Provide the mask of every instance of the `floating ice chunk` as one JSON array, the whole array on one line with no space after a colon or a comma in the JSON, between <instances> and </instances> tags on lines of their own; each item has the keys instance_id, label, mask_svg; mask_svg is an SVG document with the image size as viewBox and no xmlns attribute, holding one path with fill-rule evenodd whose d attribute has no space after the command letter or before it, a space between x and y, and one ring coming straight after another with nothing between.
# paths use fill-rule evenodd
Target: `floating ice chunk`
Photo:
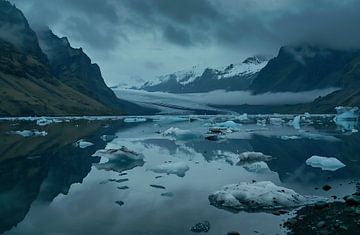
<instances>
[{"instance_id":1,"label":"floating ice chunk","mask_svg":"<svg viewBox=\"0 0 360 235\"><path fill-rule=\"evenodd\" d=\"M211 126L217 128L224 129L225 132L229 132L238 131L240 129L241 125L240 123L237 123L233 121L227 121L223 122L211 124Z\"/></svg>"},{"instance_id":2,"label":"floating ice chunk","mask_svg":"<svg viewBox=\"0 0 360 235\"><path fill-rule=\"evenodd\" d=\"M244 152L239 155L239 163L238 161L237 165L242 165L256 162L265 161L270 161L272 158L272 156L266 155L260 152Z\"/></svg>"},{"instance_id":3,"label":"floating ice chunk","mask_svg":"<svg viewBox=\"0 0 360 235\"><path fill-rule=\"evenodd\" d=\"M286 135L284 136L279 137L283 140L293 140L302 139L300 138L302 137L298 136L295 135L291 136Z\"/></svg>"},{"instance_id":4,"label":"floating ice chunk","mask_svg":"<svg viewBox=\"0 0 360 235\"><path fill-rule=\"evenodd\" d=\"M116 137L113 135L103 135L99 138L105 142L107 142L111 141Z\"/></svg>"},{"instance_id":5,"label":"floating ice chunk","mask_svg":"<svg viewBox=\"0 0 360 235\"><path fill-rule=\"evenodd\" d=\"M259 161L261 162L256 162L245 165L244 164L244 169L245 169L250 172L257 173L264 173L269 172L271 171L268 165L263 161Z\"/></svg>"},{"instance_id":6,"label":"floating ice chunk","mask_svg":"<svg viewBox=\"0 0 360 235\"><path fill-rule=\"evenodd\" d=\"M357 107L347 107L339 106L335 108L337 112L337 114L334 121L341 120L358 119L359 117L359 108Z\"/></svg>"},{"instance_id":7,"label":"floating ice chunk","mask_svg":"<svg viewBox=\"0 0 360 235\"><path fill-rule=\"evenodd\" d=\"M172 137L178 140L189 140L199 138L199 134L191 132L190 130L185 130L174 127L172 127L163 132L163 135L166 136Z\"/></svg>"},{"instance_id":8,"label":"floating ice chunk","mask_svg":"<svg viewBox=\"0 0 360 235\"><path fill-rule=\"evenodd\" d=\"M38 126L45 126L50 124L54 122L50 119L45 118L41 118L37 120L36 123Z\"/></svg>"},{"instance_id":9,"label":"floating ice chunk","mask_svg":"<svg viewBox=\"0 0 360 235\"><path fill-rule=\"evenodd\" d=\"M270 124L277 126L280 126L284 124L285 122L282 118L272 117L270 119L269 117Z\"/></svg>"},{"instance_id":10,"label":"floating ice chunk","mask_svg":"<svg viewBox=\"0 0 360 235\"><path fill-rule=\"evenodd\" d=\"M294 119L289 123L296 129L301 129L300 125L301 117L302 116L298 115L294 117Z\"/></svg>"},{"instance_id":11,"label":"floating ice chunk","mask_svg":"<svg viewBox=\"0 0 360 235\"><path fill-rule=\"evenodd\" d=\"M337 159L333 157L332 157L313 156L306 160L306 164L313 167L320 168L323 170L333 171L337 170L346 166L346 165Z\"/></svg>"},{"instance_id":12,"label":"floating ice chunk","mask_svg":"<svg viewBox=\"0 0 360 235\"><path fill-rule=\"evenodd\" d=\"M258 182L250 183L242 182L238 184L233 184L227 185L221 190L213 193L209 197L210 204L216 207L237 212L238 211L270 211L275 209L288 208L294 208L305 204L307 200L303 196L288 188L278 186L269 181Z\"/></svg>"},{"instance_id":13,"label":"floating ice chunk","mask_svg":"<svg viewBox=\"0 0 360 235\"><path fill-rule=\"evenodd\" d=\"M122 148L116 149L102 149L95 152L92 156L101 157L105 157L109 159L114 159L119 158L126 157L133 160L141 160L145 157L143 155L132 150L130 150L124 146L120 147Z\"/></svg>"},{"instance_id":14,"label":"floating ice chunk","mask_svg":"<svg viewBox=\"0 0 360 235\"><path fill-rule=\"evenodd\" d=\"M25 130L21 131L13 131L8 133L13 134L19 135L24 137L41 136L46 136L48 133L46 131L30 130Z\"/></svg>"},{"instance_id":15,"label":"floating ice chunk","mask_svg":"<svg viewBox=\"0 0 360 235\"><path fill-rule=\"evenodd\" d=\"M356 132L358 124L359 116L359 108L357 107L344 107L340 106L335 108L337 112L337 114L334 119L335 123L344 131L347 131Z\"/></svg>"},{"instance_id":16,"label":"floating ice chunk","mask_svg":"<svg viewBox=\"0 0 360 235\"><path fill-rule=\"evenodd\" d=\"M305 112L304 115L306 118L311 118L311 114L309 112Z\"/></svg>"},{"instance_id":17,"label":"floating ice chunk","mask_svg":"<svg viewBox=\"0 0 360 235\"><path fill-rule=\"evenodd\" d=\"M86 141L82 139L78 140L76 143L75 141L75 146L83 149L84 148L90 147L90 146L94 145L93 143Z\"/></svg>"},{"instance_id":18,"label":"floating ice chunk","mask_svg":"<svg viewBox=\"0 0 360 235\"><path fill-rule=\"evenodd\" d=\"M157 166L151 168L150 170L156 173L163 173L170 174L174 174L180 177L184 177L186 172L190 169L188 165L186 163L182 162L179 162L175 163L167 163Z\"/></svg>"},{"instance_id":19,"label":"floating ice chunk","mask_svg":"<svg viewBox=\"0 0 360 235\"><path fill-rule=\"evenodd\" d=\"M130 118L126 118L125 117L124 122L128 123L143 122L144 122L148 120L146 118L138 117L134 117Z\"/></svg>"},{"instance_id":20,"label":"floating ice chunk","mask_svg":"<svg viewBox=\"0 0 360 235\"><path fill-rule=\"evenodd\" d=\"M238 120L241 121L248 120L249 119L247 113L245 113L243 114L239 116L238 115Z\"/></svg>"},{"instance_id":21,"label":"floating ice chunk","mask_svg":"<svg viewBox=\"0 0 360 235\"><path fill-rule=\"evenodd\" d=\"M130 150L123 146L119 149L105 149L99 150L91 156L99 157L103 157L108 159L108 161L104 162L102 160L100 164L95 164L95 166L99 169L101 169L109 171L115 171L120 173L127 170L130 170L136 167L143 166L145 162L144 161L144 156L141 154L134 151Z\"/></svg>"}]
</instances>

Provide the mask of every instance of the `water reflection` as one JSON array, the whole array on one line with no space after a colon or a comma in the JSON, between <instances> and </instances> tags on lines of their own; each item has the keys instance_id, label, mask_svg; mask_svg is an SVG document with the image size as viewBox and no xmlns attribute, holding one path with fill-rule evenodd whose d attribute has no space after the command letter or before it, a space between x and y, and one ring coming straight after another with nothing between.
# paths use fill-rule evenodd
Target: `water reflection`
<instances>
[{"instance_id":1,"label":"water reflection","mask_svg":"<svg viewBox=\"0 0 360 235\"><path fill-rule=\"evenodd\" d=\"M359 159L360 145L360 134L345 135L337 130L335 125L324 120L314 121L312 125L304 126L299 130L287 125L279 126L259 126L253 123L241 126L239 132L229 133L219 141L209 141L202 137L189 140L171 137L161 134L168 129L174 127L199 133L205 133L209 130L205 124L210 121L205 118L190 122L186 120L170 122L125 123L121 121L81 121L66 123L58 123L40 128L30 123L21 123L14 125L4 122L0 123L1 130L0 165L0 233L6 231L10 234L48 234L52 232L62 234L154 234L192 234L188 228L200 221L207 220L212 224L209 234L222 234L234 230L244 234L252 234L255 230L264 234L282 233L278 225L285 216L275 216L271 214L242 212L234 214L209 206L208 195L226 184L269 180L281 186L293 189L303 195L316 195L330 197L335 194L339 197L353 191L353 186L349 182L360 177ZM243 166L237 165L239 154L247 151L260 152L275 157L266 163L270 169L262 172L252 171ZM134 161L124 161L120 159L106 159L92 156L98 149L117 149L123 146L144 155L144 160ZM334 172L323 171L305 165L305 160L313 155L335 156L347 166ZM185 163L190 167L183 177L161 171L151 170L165 163ZM28 138L4 134L12 130L35 129L47 130L48 135ZM81 138L95 144L82 150L72 144ZM325 183L333 186L329 193L318 189ZM117 136L106 141L104 135ZM125 205L118 206L115 201L123 201ZM295 138L281 138L284 136L298 136ZM163 186L155 188L149 185ZM261 225L256 221L263 221ZM167 197L160 195L172 195Z\"/></svg>"}]
</instances>

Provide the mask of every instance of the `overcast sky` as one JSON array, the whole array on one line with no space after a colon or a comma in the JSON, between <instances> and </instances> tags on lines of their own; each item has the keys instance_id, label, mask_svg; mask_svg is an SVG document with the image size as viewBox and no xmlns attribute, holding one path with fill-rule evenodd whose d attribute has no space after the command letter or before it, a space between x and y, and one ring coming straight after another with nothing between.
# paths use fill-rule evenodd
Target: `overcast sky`
<instances>
[{"instance_id":1,"label":"overcast sky","mask_svg":"<svg viewBox=\"0 0 360 235\"><path fill-rule=\"evenodd\" d=\"M109 86L121 83L132 83L139 79L148 80L155 76L190 68L194 65L220 66L240 62L248 56L256 54L276 55L280 46L306 42L340 48L360 48L360 1L356 0L50 0L10 0L22 10L32 26L47 25L59 36L67 36L74 47L82 47L92 60L100 65L104 77Z\"/></svg>"}]
</instances>

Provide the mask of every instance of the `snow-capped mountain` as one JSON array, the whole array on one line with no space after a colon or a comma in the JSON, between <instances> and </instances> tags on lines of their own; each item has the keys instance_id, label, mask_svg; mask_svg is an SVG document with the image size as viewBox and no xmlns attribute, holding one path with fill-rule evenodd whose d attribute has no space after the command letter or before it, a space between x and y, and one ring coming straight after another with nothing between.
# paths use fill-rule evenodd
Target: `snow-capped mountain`
<instances>
[{"instance_id":1,"label":"snow-capped mountain","mask_svg":"<svg viewBox=\"0 0 360 235\"><path fill-rule=\"evenodd\" d=\"M220 89L232 91L237 90L244 90L249 87L259 71L268 63L270 57L262 56L255 56L248 58L241 63L235 64L231 64L227 66L219 68L209 68L201 66L194 66L189 70L185 70L157 77L157 78L152 81L147 82L138 88L147 91L160 91L174 93L189 93L206 92Z\"/></svg>"}]
</instances>

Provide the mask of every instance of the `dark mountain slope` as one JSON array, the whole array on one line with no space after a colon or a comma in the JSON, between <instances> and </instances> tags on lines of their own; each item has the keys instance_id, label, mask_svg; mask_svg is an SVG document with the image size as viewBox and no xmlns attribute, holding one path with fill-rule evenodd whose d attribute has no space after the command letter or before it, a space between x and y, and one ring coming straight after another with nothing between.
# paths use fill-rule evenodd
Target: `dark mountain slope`
<instances>
[{"instance_id":1,"label":"dark mountain slope","mask_svg":"<svg viewBox=\"0 0 360 235\"><path fill-rule=\"evenodd\" d=\"M337 50L305 45L295 47L282 47L279 52L278 56L271 60L259 73L257 77L249 88L255 93L276 92L290 91L295 92L333 87L348 88L360 87L360 52L357 50Z\"/></svg>"}]
</instances>

